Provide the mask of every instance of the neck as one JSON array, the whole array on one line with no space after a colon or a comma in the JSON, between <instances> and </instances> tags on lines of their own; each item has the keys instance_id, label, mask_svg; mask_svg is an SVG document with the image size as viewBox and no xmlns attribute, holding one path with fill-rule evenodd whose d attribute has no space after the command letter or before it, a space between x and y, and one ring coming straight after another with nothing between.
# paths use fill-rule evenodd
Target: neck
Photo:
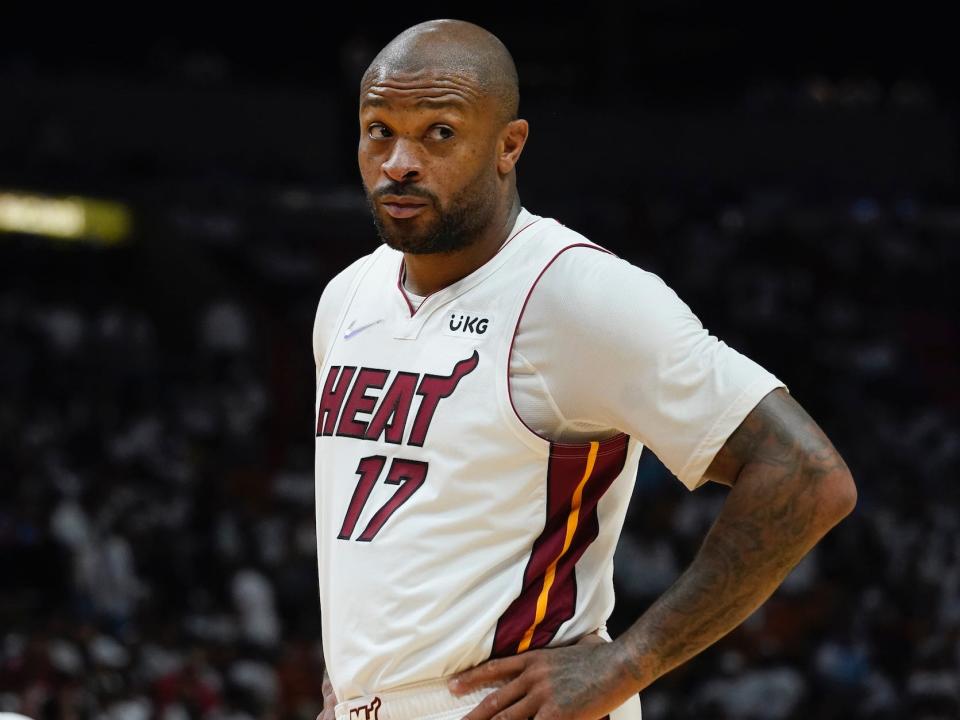
<instances>
[{"instance_id":1,"label":"neck","mask_svg":"<svg viewBox=\"0 0 960 720\"><path fill-rule=\"evenodd\" d=\"M515 194L505 213L498 213L497 219L488 226L475 241L465 248L445 253L414 254L404 253L405 285L410 291L418 295L429 295L465 277L491 259L507 239L515 223L521 208L519 196Z\"/></svg>"}]
</instances>

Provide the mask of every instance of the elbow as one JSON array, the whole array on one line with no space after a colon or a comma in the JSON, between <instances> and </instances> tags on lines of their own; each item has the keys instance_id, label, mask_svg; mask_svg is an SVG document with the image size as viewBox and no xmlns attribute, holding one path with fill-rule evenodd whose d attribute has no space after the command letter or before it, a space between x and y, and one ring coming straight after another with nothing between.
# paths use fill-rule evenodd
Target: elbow
<instances>
[{"instance_id":1,"label":"elbow","mask_svg":"<svg viewBox=\"0 0 960 720\"><path fill-rule=\"evenodd\" d=\"M835 525L852 513L856 506L858 495L856 484L851 473L844 462L838 457L839 467L833 472L825 476L822 480L818 500L826 519L830 522L830 526Z\"/></svg>"},{"instance_id":2,"label":"elbow","mask_svg":"<svg viewBox=\"0 0 960 720\"><path fill-rule=\"evenodd\" d=\"M852 475L847 471L842 480L842 488L838 493L840 496L839 503L841 510L841 514L839 519L842 519L851 513L855 509L858 497L858 491Z\"/></svg>"}]
</instances>

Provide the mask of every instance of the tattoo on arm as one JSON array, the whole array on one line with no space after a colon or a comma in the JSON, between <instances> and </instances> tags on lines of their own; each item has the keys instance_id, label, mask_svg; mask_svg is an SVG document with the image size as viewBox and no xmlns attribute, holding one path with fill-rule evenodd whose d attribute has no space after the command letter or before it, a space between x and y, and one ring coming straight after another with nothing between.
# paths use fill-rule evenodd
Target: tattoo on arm
<instances>
[{"instance_id":1,"label":"tattoo on arm","mask_svg":"<svg viewBox=\"0 0 960 720\"><path fill-rule=\"evenodd\" d=\"M692 564L620 639L626 667L640 688L706 648L745 620L770 595L808 551L834 525L852 509L856 496L849 470L825 434L795 400L782 388L770 392L734 431L708 471L733 488Z\"/></svg>"}]
</instances>

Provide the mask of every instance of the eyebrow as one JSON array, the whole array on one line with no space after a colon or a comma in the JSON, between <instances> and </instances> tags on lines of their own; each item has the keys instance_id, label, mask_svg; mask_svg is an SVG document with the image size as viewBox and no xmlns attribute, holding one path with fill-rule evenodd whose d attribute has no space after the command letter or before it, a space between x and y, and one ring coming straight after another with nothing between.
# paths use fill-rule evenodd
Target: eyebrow
<instances>
[{"instance_id":1,"label":"eyebrow","mask_svg":"<svg viewBox=\"0 0 960 720\"><path fill-rule=\"evenodd\" d=\"M420 99L415 103L415 107L429 107L432 109L452 109L462 111L466 108L463 101L425 97ZM375 97L365 98L361 101L361 108L368 107L387 107L391 105L390 101L380 97L374 96Z\"/></svg>"}]
</instances>

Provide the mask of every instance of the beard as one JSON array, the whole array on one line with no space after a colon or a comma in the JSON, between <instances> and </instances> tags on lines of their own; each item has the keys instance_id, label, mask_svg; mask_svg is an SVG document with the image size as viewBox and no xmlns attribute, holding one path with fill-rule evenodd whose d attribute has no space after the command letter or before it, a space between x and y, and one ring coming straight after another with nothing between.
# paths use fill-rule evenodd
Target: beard
<instances>
[{"instance_id":1,"label":"beard","mask_svg":"<svg viewBox=\"0 0 960 720\"><path fill-rule=\"evenodd\" d=\"M393 249L412 254L423 254L452 252L471 245L492 220L495 214L497 193L494 175L483 173L450 199L446 207L442 207L434 194L418 186L393 182L373 193L366 192L367 202L378 234L382 241ZM429 209L410 219L382 218L375 199L384 195L409 196L427 200ZM429 223L424 216L432 206L437 216Z\"/></svg>"}]
</instances>

